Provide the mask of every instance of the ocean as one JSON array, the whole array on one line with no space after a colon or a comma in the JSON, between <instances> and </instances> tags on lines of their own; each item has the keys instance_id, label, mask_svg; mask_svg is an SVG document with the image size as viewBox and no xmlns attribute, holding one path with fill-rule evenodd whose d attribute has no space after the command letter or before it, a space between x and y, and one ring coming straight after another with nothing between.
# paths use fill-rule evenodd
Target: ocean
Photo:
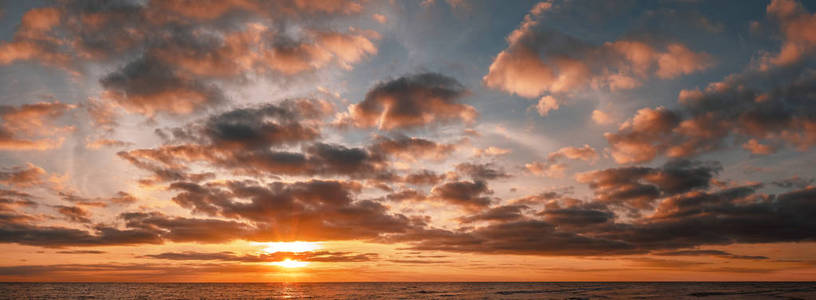
<instances>
[{"instance_id":1,"label":"ocean","mask_svg":"<svg viewBox=\"0 0 816 300\"><path fill-rule=\"evenodd\" d=\"M816 283L786 282L656 282L641 283L621 282L586 282L552 283L543 282L501 283L490 282L486 283L0 283L0 299L816 299Z\"/></svg>"}]
</instances>

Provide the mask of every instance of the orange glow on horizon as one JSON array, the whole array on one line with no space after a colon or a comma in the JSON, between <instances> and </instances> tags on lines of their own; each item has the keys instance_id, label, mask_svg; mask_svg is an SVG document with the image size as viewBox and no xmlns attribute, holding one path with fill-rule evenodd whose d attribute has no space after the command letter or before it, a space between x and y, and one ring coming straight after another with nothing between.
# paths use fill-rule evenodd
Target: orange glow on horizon
<instances>
[{"instance_id":1,"label":"orange glow on horizon","mask_svg":"<svg viewBox=\"0 0 816 300\"><path fill-rule=\"evenodd\" d=\"M284 260L279 262L274 262L269 264L273 265L286 268L300 268L309 265L309 262L293 260L287 258L287 259Z\"/></svg>"},{"instance_id":2,"label":"orange glow on horizon","mask_svg":"<svg viewBox=\"0 0 816 300\"><path fill-rule=\"evenodd\" d=\"M257 245L266 246L261 250L267 253L284 252L292 252L296 253L303 252L309 252L321 249L322 245L317 242L308 242L297 241L293 242L264 242L252 243Z\"/></svg>"}]
</instances>

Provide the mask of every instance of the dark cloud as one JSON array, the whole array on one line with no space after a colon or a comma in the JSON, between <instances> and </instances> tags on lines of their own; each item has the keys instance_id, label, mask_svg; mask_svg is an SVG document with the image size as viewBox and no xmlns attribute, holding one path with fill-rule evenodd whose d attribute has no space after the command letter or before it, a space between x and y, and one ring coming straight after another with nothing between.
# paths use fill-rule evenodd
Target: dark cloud
<instances>
[{"instance_id":1,"label":"dark cloud","mask_svg":"<svg viewBox=\"0 0 816 300\"><path fill-rule=\"evenodd\" d=\"M220 103L225 101L223 93L217 86L180 74L172 69L165 63L149 57L144 57L128 64L118 71L108 75L99 81L105 89L104 97L111 99L126 109L135 112L151 117L158 112L165 112L175 114L188 114Z\"/></svg>"},{"instance_id":2,"label":"dark cloud","mask_svg":"<svg viewBox=\"0 0 816 300\"><path fill-rule=\"evenodd\" d=\"M139 229L130 229L122 230L109 227L99 226L95 228L92 233L82 230L62 227L40 226L17 223L11 223L4 220L0 224L0 242L5 243L15 243L26 245L59 248L59 247L80 246L134 245L137 244L160 244L161 240L154 231Z\"/></svg>"},{"instance_id":3,"label":"dark cloud","mask_svg":"<svg viewBox=\"0 0 816 300\"><path fill-rule=\"evenodd\" d=\"M402 215L389 213L388 208L372 200L355 200L359 187L357 183L347 182L311 180L306 182L284 183L275 183L268 185L258 185L241 182L229 182L221 186L215 184L203 185L188 183L175 183L170 187L181 192L173 198L176 203L195 212L232 218L245 219L258 223L259 231L251 238L262 239L267 234L275 234L269 239L280 240L324 240L361 239L374 238L381 234L402 232L411 227L408 218Z\"/></svg>"},{"instance_id":4,"label":"dark cloud","mask_svg":"<svg viewBox=\"0 0 816 300\"><path fill-rule=\"evenodd\" d=\"M50 6L33 9L25 13L11 41L0 43L0 65L21 61L31 61L67 70L74 74L84 73L88 66L97 63L116 63L129 60L123 68L100 79L105 90L99 99L116 103L129 111L152 117L158 113L185 114L211 107L226 100L218 85L227 82L239 82L252 75L269 76L292 76L334 66L345 69L378 51L375 42L380 36L375 32L350 28L342 31L330 29L332 21L342 16L361 12L362 4L350 1L329 1L322 3L311 1L236 1L213 4L196 4L195 12L189 11L191 3L151 1L140 3L129 1L90 2L86 1L61 1ZM304 29L294 33L285 29L294 21Z\"/></svg>"},{"instance_id":5,"label":"dark cloud","mask_svg":"<svg viewBox=\"0 0 816 300\"><path fill-rule=\"evenodd\" d=\"M719 163L705 163L686 160L674 160L666 163L660 168L638 167L623 167L583 173L576 176L577 180L588 184L594 190L596 199L604 203L623 205L638 209L650 208L654 201L661 197L682 193L696 189L707 189L712 179L721 169Z\"/></svg>"},{"instance_id":6,"label":"dark cloud","mask_svg":"<svg viewBox=\"0 0 816 300\"><path fill-rule=\"evenodd\" d=\"M428 170L422 170L417 172L411 173L403 177L403 181L410 184L417 185L434 185L442 181L445 177L444 175L438 174L432 171Z\"/></svg>"},{"instance_id":7,"label":"dark cloud","mask_svg":"<svg viewBox=\"0 0 816 300\"><path fill-rule=\"evenodd\" d=\"M90 218L91 214L86 210L76 206L66 206L58 205L53 207L57 210L58 214L59 213L63 216L70 221L80 223L92 223Z\"/></svg>"},{"instance_id":8,"label":"dark cloud","mask_svg":"<svg viewBox=\"0 0 816 300\"><path fill-rule=\"evenodd\" d=\"M171 129L169 134L162 130L159 134L170 140L166 145L151 149L138 149L117 153L120 157L130 162L135 166L153 173L152 177L142 181L148 184L178 181L200 181L210 178L208 173L190 174L187 164L195 162L202 162L214 167L251 175L265 174L278 175L320 175L327 176L342 175L358 178L392 178L384 152L362 148L352 148L337 144L315 143L301 145L301 152L279 150L284 146L314 140L319 136L319 119L331 112L331 105L324 101L300 99L285 101L277 105L269 104L256 108L235 110L208 118L203 122L195 123L182 128Z\"/></svg>"},{"instance_id":9,"label":"dark cloud","mask_svg":"<svg viewBox=\"0 0 816 300\"><path fill-rule=\"evenodd\" d=\"M208 117L202 121L193 123L184 127L169 130L176 142L191 142L198 145L204 145L212 151L256 151L270 148L290 145L313 140L320 137L320 120L334 111L331 103L322 100L306 99L289 99L276 104L265 104L252 107L240 108L217 114ZM165 135L164 130L159 132Z\"/></svg>"},{"instance_id":10,"label":"dark cloud","mask_svg":"<svg viewBox=\"0 0 816 300\"><path fill-rule=\"evenodd\" d=\"M494 201L488 196L494 192L488 188L486 182L477 180L475 181L460 181L448 182L435 186L431 191L430 198L437 200L460 206L469 210L480 210L489 206Z\"/></svg>"},{"instance_id":11,"label":"dark cloud","mask_svg":"<svg viewBox=\"0 0 816 300\"><path fill-rule=\"evenodd\" d=\"M649 249L669 249L686 248L702 245L721 245L737 243L762 243L804 241L814 240L813 231L816 225L809 216L816 212L816 208L811 201L816 194L816 189L811 188L784 193L774 197L755 194L757 186L746 186L721 191L714 193L694 192L670 198L661 203L654 215L632 224L618 224L601 236L628 241Z\"/></svg>"},{"instance_id":12,"label":"dark cloud","mask_svg":"<svg viewBox=\"0 0 816 300\"><path fill-rule=\"evenodd\" d=\"M495 254L555 255L612 255L629 254L637 252L635 245L620 241L588 237L574 233L557 231L555 226L547 222L535 220L521 220L512 222L496 223L467 232L454 232L422 233L426 237L421 241L414 244L414 248L420 250L436 250L458 252L471 252Z\"/></svg>"},{"instance_id":13,"label":"dark cloud","mask_svg":"<svg viewBox=\"0 0 816 300\"><path fill-rule=\"evenodd\" d=\"M471 163L461 163L455 166L455 170L459 173L469 177L474 180L490 180L506 178L512 177L506 173L502 170L497 168L494 164L490 163L481 164Z\"/></svg>"},{"instance_id":14,"label":"dark cloud","mask_svg":"<svg viewBox=\"0 0 816 300\"><path fill-rule=\"evenodd\" d=\"M504 206L497 206L478 214L461 218L462 223L470 223L478 221L491 221L504 222L518 220L523 218L523 211L529 208L524 205L506 205Z\"/></svg>"},{"instance_id":15,"label":"dark cloud","mask_svg":"<svg viewBox=\"0 0 816 300\"><path fill-rule=\"evenodd\" d=\"M463 85L453 78L435 73L423 73L421 74L409 75L388 81L381 82L368 91L364 100L349 107L349 112L344 118L337 121L342 124L349 123L359 127L376 127L383 130L407 129L454 121L472 122L478 114L472 106L460 103L460 98L464 97L467 93Z\"/></svg>"},{"instance_id":16,"label":"dark cloud","mask_svg":"<svg viewBox=\"0 0 816 300\"><path fill-rule=\"evenodd\" d=\"M813 59L809 58L790 65L780 66L764 70L751 69L745 72L731 75L719 82L710 83L704 90L682 90L678 97L680 107L673 109L659 107L655 109L645 108L638 111L636 115L622 124L617 132L605 134L606 138L610 144L612 156L620 163L647 162L662 154L671 157L690 157L706 152L729 148L729 142L741 143L743 148L756 155L767 155L787 146L804 151L816 143L814 93L816 78Z\"/></svg>"},{"instance_id":17,"label":"dark cloud","mask_svg":"<svg viewBox=\"0 0 816 300\"><path fill-rule=\"evenodd\" d=\"M571 207L547 209L539 213L546 221L555 224L561 229L581 227L602 224L613 221L615 217L614 213L607 210L599 209L594 209L590 207L579 207Z\"/></svg>"},{"instance_id":18,"label":"dark cloud","mask_svg":"<svg viewBox=\"0 0 816 300\"><path fill-rule=\"evenodd\" d=\"M808 179L797 177L799 176L795 176L790 178L779 180L773 181L772 184L779 187L784 188L793 188L802 189L807 187L815 183L813 178Z\"/></svg>"},{"instance_id":19,"label":"dark cloud","mask_svg":"<svg viewBox=\"0 0 816 300\"><path fill-rule=\"evenodd\" d=\"M126 227L151 232L159 238L175 242L220 243L245 238L253 233L254 228L246 224L240 222L215 219L205 219L178 217L170 216L156 212L145 213L141 212L120 213L120 218L125 221Z\"/></svg>"}]
</instances>

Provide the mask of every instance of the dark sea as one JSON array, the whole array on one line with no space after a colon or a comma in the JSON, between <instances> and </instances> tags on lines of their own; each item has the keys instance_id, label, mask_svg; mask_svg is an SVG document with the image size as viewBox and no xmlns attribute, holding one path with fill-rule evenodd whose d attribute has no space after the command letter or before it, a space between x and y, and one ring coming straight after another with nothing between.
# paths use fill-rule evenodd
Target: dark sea
<instances>
[{"instance_id":1,"label":"dark sea","mask_svg":"<svg viewBox=\"0 0 816 300\"><path fill-rule=\"evenodd\" d=\"M614 283L490 283L10 283L0 283L0 299L816 299L816 283L784 282L720 282Z\"/></svg>"}]
</instances>

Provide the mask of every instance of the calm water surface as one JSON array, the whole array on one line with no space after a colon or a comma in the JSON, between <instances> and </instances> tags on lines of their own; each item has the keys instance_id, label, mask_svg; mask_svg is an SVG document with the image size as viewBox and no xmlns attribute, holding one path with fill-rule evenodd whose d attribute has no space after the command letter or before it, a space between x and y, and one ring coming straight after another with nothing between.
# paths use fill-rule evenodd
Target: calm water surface
<instances>
[{"instance_id":1,"label":"calm water surface","mask_svg":"<svg viewBox=\"0 0 816 300\"><path fill-rule=\"evenodd\" d=\"M332 299L816 299L816 283L720 283L707 282L703 283L271 283L267 284L219 283L0 283L0 299L287 299L291 298Z\"/></svg>"}]
</instances>

